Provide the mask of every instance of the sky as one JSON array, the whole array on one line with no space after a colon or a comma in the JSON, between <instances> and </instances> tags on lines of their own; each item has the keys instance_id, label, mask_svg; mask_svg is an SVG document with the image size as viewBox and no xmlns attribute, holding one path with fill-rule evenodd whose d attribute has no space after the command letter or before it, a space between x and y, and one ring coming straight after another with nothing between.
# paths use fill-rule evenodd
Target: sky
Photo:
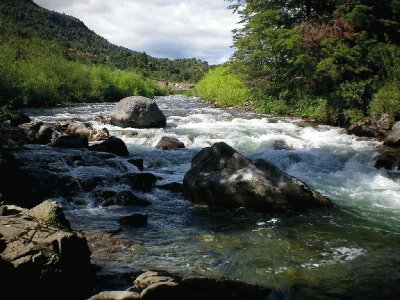
<instances>
[{"instance_id":1,"label":"sky","mask_svg":"<svg viewBox=\"0 0 400 300\"><path fill-rule=\"evenodd\" d=\"M217 64L227 61L234 51L232 47L232 30L237 27L238 17L231 10L227 9L228 2L224 0L120 0L116 1L104 0L33 0L39 5L45 8L73 16L84 22L87 27L114 44L138 51L144 51L152 56L166 58L197 58L207 61L211 64Z\"/></svg>"}]
</instances>

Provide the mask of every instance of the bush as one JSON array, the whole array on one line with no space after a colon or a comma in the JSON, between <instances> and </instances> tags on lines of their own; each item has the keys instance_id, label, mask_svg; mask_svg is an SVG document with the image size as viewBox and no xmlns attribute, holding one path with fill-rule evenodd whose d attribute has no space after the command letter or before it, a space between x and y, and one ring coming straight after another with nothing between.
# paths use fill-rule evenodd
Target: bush
<instances>
[{"instance_id":1,"label":"bush","mask_svg":"<svg viewBox=\"0 0 400 300\"><path fill-rule=\"evenodd\" d=\"M294 103L293 114L296 116L308 118L311 118L319 122L327 122L327 106L328 104L326 99L320 98L313 98L315 99L308 98L304 98Z\"/></svg>"},{"instance_id":2,"label":"bush","mask_svg":"<svg viewBox=\"0 0 400 300\"><path fill-rule=\"evenodd\" d=\"M205 100L215 102L223 106L234 106L243 107L249 99L249 91L244 82L241 81L239 77L232 73L228 66L221 66L209 71L195 86L193 92Z\"/></svg>"},{"instance_id":3,"label":"bush","mask_svg":"<svg viewBox=\"0 0 400 300\"><path fill-rule=\"evenodd\" d=\"M400 120L400 82L396 82L391 82L387 83L374 95L373 99L370 104L369 112L373 117L378 118L382 115L386 113L394 120Z\"/></svg>"}]
</instances>

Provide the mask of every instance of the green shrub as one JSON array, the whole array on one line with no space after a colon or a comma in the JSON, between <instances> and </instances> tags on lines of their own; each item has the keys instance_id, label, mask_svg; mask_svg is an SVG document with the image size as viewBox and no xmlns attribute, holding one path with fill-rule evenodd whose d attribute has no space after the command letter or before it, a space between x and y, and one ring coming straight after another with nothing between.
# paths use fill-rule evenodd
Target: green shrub
<instances>
[{"instance_id":1,"label":"green shrub","mask_svg":"<svg viewBox=\"0 0 400 300\"><path fill-rule=\"evenodd\" d=\"M313 98L315 99L308 98L304 98L294 103L293 114L300 117L311 118L319 122L325 122L327 119L327 100L322 98Z\"/></svg>"},{"instance_id":2,"label":"green shrub","mask_svg":"<svg viewBox=\"0 0 400 300\"><path fill-rule=\"evenodd\" d=\"M249 91L245 84L239 77L232 73L228 66L223 66L210 70L195 86L193 92L205 100L208 101L216 102L221 105L226 106L235 106L242 107L249 99Z\"/></svg>"},{"instance_id":3,"label":"green shrub","mask_svg":"<svg viewBox=\"0 0 400 300\"><path fill-rule=\"evenodd\" d=\"M392 119L396 120L400 120L400 82L390 82L384 85L374 96L372 102L371 100L369 111L372 116L378 118L383 114L387 113Z\"/></svg>"},{"instance_id":4,"label":"green shrub","mask_svg":"<svg viewBox=\"0 0 400 300\"><path fill-rule=\"evenodd\" d=\"M263 100L252 101L253 105L260 113L264 113L264 114L276 116L289 115L290 113L290 109L288 105L282 100L278 100L271 98L273 97L268 97L266 98L261 99Z\"/></svg>"}]
</instances>

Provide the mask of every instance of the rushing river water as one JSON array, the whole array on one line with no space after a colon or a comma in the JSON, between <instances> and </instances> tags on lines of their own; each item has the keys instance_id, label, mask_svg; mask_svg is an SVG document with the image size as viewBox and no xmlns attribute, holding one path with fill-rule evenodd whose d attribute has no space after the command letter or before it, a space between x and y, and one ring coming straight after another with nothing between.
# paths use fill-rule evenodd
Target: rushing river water
<instances>
[{"instance_id":1,"label":"rushing river water","mask_svg":"<svg viewBox=\"0 0 400 300\"><path fill-rule=\"evenodd\" d=\"M191 158L204 147L223 141L251 159L261 158L270 161L288 173L300 179L332 200L337 207L331 209L311 211L297 215L263 214L240 209L226 212L209 212L206 208L194 206L179 194L159 189L142 195L153 203L147 207L103 207L96 205L90 194L79 195L89 203L82 207L66 203L68 217L75 228L86 232L115 230L119 226L117 220L119 216L138 211L149 213L149 223L146 227L123 230L120 235L132 241L131 245L109 253L103 266L116 270L163 269L184 274L199 274L214 277L225 277L271 287L283 288L300 285L307 296L324 297L346 294L355 297L378 297L400 291L400 173L373 168L373 158L382 148L381 144L373 140L347 135L343 129L325 126L311 127L300 120L271 118L256 114L213 108L197 99L181 96L157 97L157 103L167 117L167 127L163 129L133 129L140 134L132 138L123 134L126 129L107 125L110 133L123 139L127 145L132 157L143 158L145 169L161 178L157 184L182 181L184 174L190 167ZM46 122L75 119L92 122L98 130L106 125L94 121L96 116L109 114L115 104L106 103L27 111L32 115ZM163 135L175 137L185 143L186 149L169 151L155 150L155 146ZM104 168L82 168L72 170L76 176L105 174L109 171ZM122 188L114 185L115 190Z\"/></svg>"}]
</instances>

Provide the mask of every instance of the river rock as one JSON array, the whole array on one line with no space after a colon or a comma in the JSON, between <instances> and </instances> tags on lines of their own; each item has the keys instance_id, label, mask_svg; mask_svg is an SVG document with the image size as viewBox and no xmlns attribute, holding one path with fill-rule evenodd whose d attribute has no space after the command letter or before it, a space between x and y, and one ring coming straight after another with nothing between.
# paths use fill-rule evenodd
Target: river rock
<instances>
[{"instance_id":1,"label":"river rock","mask_svg":"<svg viewBox=\"0 0 400 300\"><path fill-rule=\"evenodd\" d=\"M9 117L10 125L14 127L18 126L25 123L29 123L32 121L31 118L23 113L19 112L13 112L12 116Z\"/></svg>"},{"instance_id":2,"label":"river rock","mask_svg":"<svg viewBox=\"0 0 400 300\"><path fill-rule=\"evenodd\" d=\"M133 96L122 99L114 108L111 114L111 120L112 124L123 127L146 128L161 128L166 126L166 118L157 105L153 100L140 96Z\"/></svg>"},{"instance_id":3,"label":"river rock","mask_svg":"<svg viewBox=\"0 0 400 300\"><path fill-rule=\"evenodd\" d=\"M53 142L51 146L53 147L64 148L87 148L89 147L88 143L88 139L86 136L76 135L64 135L66 136L61 136Z\"/></svg>"},{"instance_id":4,"label":"river rock","mask_svg":"<svg viewBox=\"0 0 400 300\"><path fill-rule=\"evenodd\" d=\"M19 127L26 135L30 143L39 144L47 144L51 142L54 129L50 126L46 125L41 121L33 121L33 122L21 124Z\"/></svg>"},{"instance_id":5,"label":"river rock","mask_svg":"<svg viewBox=\"0 0 400 300\"><path fill-rule=\"evenodd\" d=\"M114 195L109 197L105 197L106 199L102 202L102 206L118 205L125 206L146 206L152 204L148 200L142 199L135 195L132 191L126 190L118 192Z\"/></svg>"},{"instance_id":6,"label":"river rock","mask_svg":"<svg viewBox=\"0 0 400 300\"><path fill-rule=\"evenodd\" d=\"M156 146L157 149L168 150L180 148L185 148L185 147L184 143L173 137L171 137L163 136Z\"/></svg>"},{"instance_id":7,"label":"river rock","mask_svg":"<svg viewBox=\"0 0 400 300\"><path fill-rule=\"evenodd\" d=\"M50 224L61 228L65 228L71 230L71 227L69 222L66 218L62 210L62 206L51 200L47 200L33 208L27 211L27 215L35 219L37 222L42 223Z\"/></svg>"},{"instance_id":8,"label":"river rock","mask_svg":"<svg viewBox=\"0 0 400 300\"><path fill-rule=\"evenodd\" d=\"M346 129L349 134L353 134L357 136L364 137L372 137L380 139L384 139L388 134L393 123L388 115L384 114L381 118L377 119L370 118L359 121L355 123L346 128Z\"/></svg>"},{"instance_id":9,"label":"river rock","mask_svg":"<svg viewBox=\"0 0 400 300\"><path fill-rule=\"evenodd\" d=\"M271 211L296 211L311 208L332 206L331 202L319 193L313 190L304 183L282 171L269 162L259 160L254 163L223 142L203 149L193 158L191 168L184 177L183 184L184 195L196 204L206 204L211 208L231 208L244 207L266 212Z\"/></svg>"},{"instance_id":10,"label":"river rock","mask_svg":"<svg viewBox=\"0 0 400 300\"><path fill-rule=\"evenodd\" d=\"M134 227L143 226L147 224L148 219L148 215L146 214L140 214L136 213L128 216L124 216L119 219L120 224L126 227Z\"/></svg>"},{"instance_id":11,"label":"river rock","mask_svg":"<svg viewBox=\"0 0 400 300\"><path fill-rule=\"evenodd\" d=\"M42 212L48 211L44 206L17 215L7 216L0 216L0 239L2 246L0 252L0 259L5 266L0 268L0 276L2 280L1 297L5 299L81 299L89 292L93 271L90 261L90 252L85 238L80 234L65 228L61 228L47 222L43 222L43 217L37 219L31 216L40 216ZM6 278L13 284L7 285L2 284ZM16 284L22 284L23 288L16 288Z\"/></svg>"},{"instance_id":12,"label":"river rock","mask_svg":"<svg viewBox=\"0 0 400 300\"><path fill-rule=\"evenodd\" d=\"M126 161L133 165L137 167L140 171L143 171L144 169L144 160L142 159L130 159Z\"/></svg>"},{"instance_id":13,"label":"river rock","mask_svg":"<svg viewBox=\"0 0 400 300\"><path fill-rule=\"evenodd\" d=\"M253 285L248 284L237 281L222 279L213 279L202 277L191 277L183 278L177 275L161 271L147 271L136 278L133 287L128 290L133 291L140 292L140 299L148 300L153 299L184 299L199 300L208 299L212 300L229 299L247 299L251 300L256 299L258 300L271 299L267 297L272 294L272 290Z\"/></svg>"},{"instance_id":14,"label":"river rock","mask_svg":"<svg viewBox=\"0 0 400 300\"><path fill-rule=\"evenodd\" d=\"M95 151L111 153L115 154L119 156L128 156L129 152L125 143L120 139L116 137L112 136L106 140L98 144L95 144L89 147L90 150Z\"/></svg>"},{"instance_id":15,"label":"river rock","mask_svg":"<svg viewBox=\"0 0 400 300\"><path fill-rule=\"evenodd\" d=\"M140 298L140 294L134 292L124 291L105 291L93 296L88 299L91 300L132 300L136 299L139 300Z\"/></svg>"},{"instance_id":16,"label":"river rock","mask_svg":"<svg viewBox=\"0 0 400 300\"><path fill-rule=\"evenodd\" d=\"M384 140L384 145L390 146L393 147L400 147L400 122L396 122L392 127L391 131L388 134Z\"/></svg>"},{"instance_id":17,"label":"river rock","mask_svg":"<svg viewBox=\"0 0 400 300\"><path fill-rule=\"evenodd\" d=\"M109 137L109 132L107 128L104 128L100 130L95 130L90 123L78 121L72 121L68 123L65 129L65 133L69 135L78 135L87 137L89 142L91 142L103 140L107 140Z\"/></svg>"},{"instance_id":18,"label":"river rock","mask_svg":"<svg viewBox=\"0 0 400 300\"><path fill-rule=\"evenodd\" d=\"M400 170L400 150L398 149L392 148L394 149L387 149L382 153L375 157L374 162L374 166L379 169L382 168L389 170Z\"/></svg>"},{"instance_id":19,"label":"river rock","mask_svg":"<svg viewBox=\"0 0 400 300\"><path fill-rule=\"evenodd\" d=\"M150 173L126 173L121 176L120 181L122 183L124 183L130 185L133 189L138 190L145 192L150 192L152 189L154 185L157 180L157 178L154 174Z\"/></svg>"}]
</instances>

